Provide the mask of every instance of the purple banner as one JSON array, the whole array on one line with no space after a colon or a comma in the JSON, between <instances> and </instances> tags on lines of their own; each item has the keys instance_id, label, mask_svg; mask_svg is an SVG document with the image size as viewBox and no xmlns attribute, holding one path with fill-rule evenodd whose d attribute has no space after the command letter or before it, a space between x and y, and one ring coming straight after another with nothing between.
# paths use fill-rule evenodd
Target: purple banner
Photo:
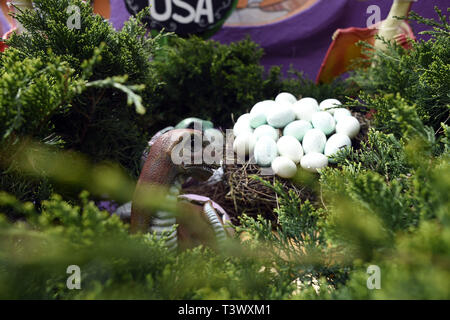
<instances>
[{"instance_id":1,"label":"purple banner","mask_svg":"<svg viewBox=\"0 0 450 320\"><path fill-rule=\"evenodd\" d=\"M281 65L285 73L291 64L294 69L304 71L309 78L314 79L318 73L321 64L332 41L332 36L337 29L353 27L366 28L372 23L377 22L377 17L382 20L386 18L392 5L393 1L381 0L364 1L360 0L239 0L236 9L213 39L225 44L240 40L248 36L265 50L265 55L262 60L262 64L266 67ZM95 0L98 12L105 12L115 28L120 29L138 4L146 3L141 0ZM418 0L412 4L412 10L427 18L437 18L433 6L438 6L445 14L449 4L449 0ZM179 8L188 8L187 3L194 4L195 0L151 0L159 3L158 12L164 12L160 4L169 2L177 6L179 15L185 17L190 12ZM412 23L413 31L419 39L426 38L418 34L429 27ZM5 32L8 28L8 24L4 16L0 15L0 31ZM212 0L201 0L202 6L205 10ZM220 0L214 0L214 5L220 4ZM223 0L223 4L227 4L232 0Z\"/></svg>"},{"instance_id":2,"label":"purple banner","mask_svg":"<svg viewBox=\"0 0 450 320\"><path fill-rule=\"evenodd\" d=\"M285 73L291 64L295 69L304 71L306 75L312 79L316 77L318 71L332 40L332 35L338 28L359 27L366 28L373 13L369 8L379 7L381 19L386 19L393 1L381 0L362 1L356 0L240 0L236 9L213 39L225 44L243 39L248 35L265 50L266 54L262 61L264 66L282 65ZM412 9L423 16L430 18L436 18L433 6L437 6L445 12L449 2L448 0L420 0L412 4ZM124 0L111 0L112 22L116 28L120 28L129 15L125 7ZM416 35L428 27L411 23Z\"/></svg>"}]
</instances>

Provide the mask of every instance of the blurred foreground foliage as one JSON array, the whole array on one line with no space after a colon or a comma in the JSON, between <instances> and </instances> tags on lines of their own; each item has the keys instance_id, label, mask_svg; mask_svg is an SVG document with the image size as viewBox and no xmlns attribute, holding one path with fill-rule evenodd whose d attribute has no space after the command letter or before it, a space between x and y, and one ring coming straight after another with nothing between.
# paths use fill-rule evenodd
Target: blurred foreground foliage
<instances>
[{"instance_id":1,"label":"blurred foreground foliage","mask_svg":"<svg viewBox=\"0 0 450 320\"><path fill-rule=\"evenodd\" d=\"M42 11L55 19L47 24L34 14L24 14L23 21L30 30L48 29L48 37L26 34L11 38L11 47L0 57L0 169L0 299L364 299L450 299L450 166L449 127L441 112L449 109L444 73L430 70L449 68L450 47L442 44L450 26L445 19L435 25L431 41L415 44L411 52L402 52L392 43L387 53L375 52L376 67L358 71L355 77L366 77L372 81L357 80L361 91L356 101L364 101L367 108L376 109L374 127L359 150L343 150L335 158L335 165L320 172L319 178L299 170L297 183L308 184L316 193L320 203L306 202L292 192L285 192L278 181L268 185L277 192L279 225L275 229L269 221L242 216L236 237L230 240L218 251L200 247L182 252L170 252L151 234L129 235L129 227L116 216L100 210L92 200L103 196L122 203L131 200L135 183L127 163L140 158L127 153L125 162L101 155L107 143L87 151L84 143L77 148L63 131L56 130L63 116L70 123L90 94L100 95L113 118L126 111L125 122L113 120L116 126L128 125L130 118L140 133L148 129L140 121L162 121L164 98L171 113L185 114L174 107L184 100L189 109L195 111L195 100L204 108L219 90L224 103L239 102L235 105L199 110L199 115L215 119L213 112L237 112L251 107L253 99L271 98L281 90L318 98L339 97L350 90L341 83L318 87L300 77L281 81L276 68L266 78L251 52L262 54L249 40L229 47L195 39L183 40L173 39L169 46L155 53L154 64L147 64L150 53L135 41L148 41L134 37L137 26L134 21L120 33L114 31L80 2L83 14L93 23L79 33L62 28L58 34L51 29L61 25L65 11L53 9L43 1L36 0ZM416 70L417 77L402 69L401 76L408 75L408 88L399 86L400 82L382 86L383 77L396 74L397 64L386 66L389 60L406 59L440 44L440 49ZM133 69L141 62L113 56L107 50L123 50L134 43L144 65L165 77L154 80L167 83L142 93L142 101L137 98L138 85L151 83L149 69ZM381 271L381 290L371 290L367 288L368 265L378 265ZM81 267L81 290L69 290L66 285L70 264ZM59 47L64 37L77 41L99 40L90 48ZM168 209L163 191L154 193L148 204L161 209ZM112 126L91 134L98 135L98 145ZM425 90L424 78L437 86ZM135 113L145 107L149 119ZM101 28L99 39L88 28ZM99 92L107 86L125 94L112 91ZM202 83L209 88L195 88L194 84ZM49 0L57 9L60 2ZM44 43L53 51L42 50ZM114 99L114 112L108 108ZM244 79L243 88L235 84ZM126 105L129 98L135 108ZM63 4L79 2L62 0ZM194 48L204 53L196 55Z\"/></svg>"}]
</instances>

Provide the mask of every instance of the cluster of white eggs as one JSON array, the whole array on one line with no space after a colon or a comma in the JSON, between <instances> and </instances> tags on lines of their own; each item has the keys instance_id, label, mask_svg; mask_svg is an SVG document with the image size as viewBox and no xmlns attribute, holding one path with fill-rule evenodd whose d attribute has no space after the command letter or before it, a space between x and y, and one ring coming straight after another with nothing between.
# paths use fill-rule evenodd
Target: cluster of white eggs
<instances>
[{"instance_id":1,"label":"cluster of white eggs","mask_svg":"<svg viewBox=\"0 0 450 320\"><path fill-rule=\"evenodd\" d=\"M262 167L271 167L275 174L284 178L291 178L297 173L297 165L308 171L314 172L327 166L329 161L329 157L335 154L338 150L351 146L351 140L361 131L359 122L348 109L341 107L341 102L336 99L326 99L319 104L316 99L308 97L297 100L294 95L285 92L280 94L273 100L261 101L254 105L250 112L240 116L234 126L233 131L235 138L233 146L234 152L247 155L253 155L256 163Z\"/></svg>"}]
</instances>

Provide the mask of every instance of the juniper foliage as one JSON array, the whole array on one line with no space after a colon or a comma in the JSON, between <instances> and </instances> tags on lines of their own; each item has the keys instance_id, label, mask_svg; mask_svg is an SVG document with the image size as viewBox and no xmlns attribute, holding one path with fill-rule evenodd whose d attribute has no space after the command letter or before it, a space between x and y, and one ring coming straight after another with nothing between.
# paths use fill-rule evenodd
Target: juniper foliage
<instances>
[{"instance_id":1,"label":"juniper foliage","mask_svg":"<svg viewBox=\"0 0 450 320\"><path fill-rule=\"evenodd\" d=\"M68 104L54 113L48 119L53 132L64 140L66 147L86 154L99 161L106 160L116 161L129 170L132 175L138 175L139 159L149 137L148 127L149 115L141 116L150 107L148 99L139 100L135 96L117 91L117 89L128 90L120 85L107 85L95 81L111 79L115 77L124 76L122 83L129 87L144 85L149 95L158 84L150 61L158 45L158 38L147 37L147 28L140 22L145 12L135 18L130 18L121 31L116 31L109 22L93 14L90 4L79 0L36 0L34 4L36 11L27 10L18 14L17 18L24 26L27 31L19 35L15 34L7 41L10 46L20 51L22 56L34 59L39 58L44 63L51 63L48 54L49 50L62 62L73 70L71 75L75 78L84 76L85 80L97 84L63 102ZM76 5L80 11L81 29L72 29L67 26L70 14L67 9L71 5ZM101 56L91 68L89 74L83 74L85 61L90 60L99 46L104 46ZM136 104L136 110L128 106L130 97Z\"/></svg>"}]
</instances>

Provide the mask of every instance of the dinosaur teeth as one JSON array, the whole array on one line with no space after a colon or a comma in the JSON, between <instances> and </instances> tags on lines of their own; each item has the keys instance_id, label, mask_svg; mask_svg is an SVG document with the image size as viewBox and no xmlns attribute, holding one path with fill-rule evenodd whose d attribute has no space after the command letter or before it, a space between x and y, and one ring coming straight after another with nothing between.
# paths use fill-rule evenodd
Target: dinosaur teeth
<instances>
[{"instance_id":1,"label":"dinosaur teeth","mask_svg":"<svg viewBox=\"0 0 450 320\"><path fill-rule=\"evenodd\" d=\"M152 218L152 224L158 226L162 227L165 226L172 226L177 223L175 218L162 219L158 218L154 218L153 220Z\"/></svg>"}]
</instances>

